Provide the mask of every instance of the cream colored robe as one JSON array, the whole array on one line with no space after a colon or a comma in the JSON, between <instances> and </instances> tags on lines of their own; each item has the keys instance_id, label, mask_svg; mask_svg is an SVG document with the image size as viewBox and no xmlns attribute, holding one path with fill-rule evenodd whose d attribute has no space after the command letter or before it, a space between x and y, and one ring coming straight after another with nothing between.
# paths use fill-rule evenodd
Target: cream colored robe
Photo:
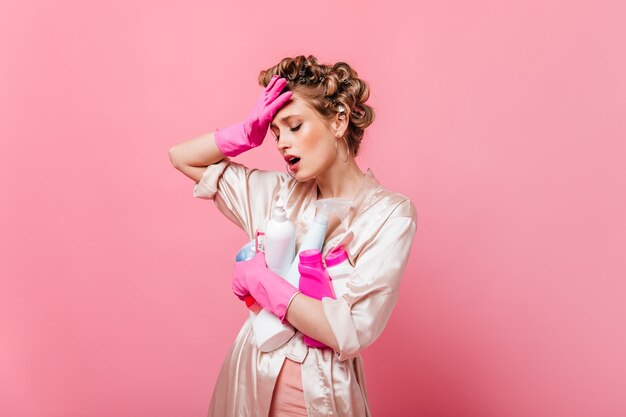
<instances>
[{"instance_id":1,"label":"cream colored robe","mask_svg":"<svg viewBox=\"0 0 626 417\"><path fill-rule=\"evenodd\" d=\"M250 317L244 324L225 359L214 390L208 415L216 417L242 416L267 417L277 376L286 357L301 363L303 389L309 417L348 416L370 416L366 391L364 370L360 351L374 342L382 332L398 299L398 291L416 228L416 208L406 196L384 189L368 168L361 187L346 218L335 227L329 226L322 252L323 257L338 244L349 230L355 234L346 249L350 262L355 268L348 282L348 293L336 300L327 297L322 300L324 312L339 346L339 350L310 348L304 343L302 333L298 332L285 344L272 352L262 353L255 346ZM245 231L251 240L258 230L262 230L280 190L287 199L285 209L296 230L296 251L315 215L318 192L315 180L298 182L286 173L252 169L226 158L218 163L208 166L201 180L194 188L193 197L213 200L220 211Z\"/></svg>"}]
</instances>

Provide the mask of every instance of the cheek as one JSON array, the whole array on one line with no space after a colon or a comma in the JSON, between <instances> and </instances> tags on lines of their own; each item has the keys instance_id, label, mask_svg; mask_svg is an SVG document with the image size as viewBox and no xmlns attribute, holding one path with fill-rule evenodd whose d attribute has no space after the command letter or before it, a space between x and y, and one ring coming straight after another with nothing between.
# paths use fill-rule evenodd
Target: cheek
<instances>
[{"instance_id":1,"label":"cheek","mask_svg":"<svg viewBox=\"0 0 626 417\"><path fill-rule=\"evenodd\" d=\"M329 140L328 133L320 127L319 128L313 127L309 127L308 129L304 130L298 139L298 148L301 152L303 156L307 155L318 160L324 160L336 153L333 140Z\"/></svg>"},{"instance_id":2,"label":"cheek","mask_svg":"<svg viewBox=\"0 0 626 417\"><path fill-rule=\"evenodd\" d=\"M301 136L300 141L300 147L303 152L310 153L317 153L317 144L318 140L314 132L307 132L307 134Z\"/></svg>"},{"instance_id":3,"label":"cheek","mask_svg":"<svg viewBox=\"0 0 626 417\"><path fill-rule=\"evenodd\" d=\"M329 156L331 151L334 152L334 148L329 148L325 140L318 137L317 138L313 138L307 143L306 148L306 152L313 156L317 159L325 159Z\"/></svg>"}]
</instances>

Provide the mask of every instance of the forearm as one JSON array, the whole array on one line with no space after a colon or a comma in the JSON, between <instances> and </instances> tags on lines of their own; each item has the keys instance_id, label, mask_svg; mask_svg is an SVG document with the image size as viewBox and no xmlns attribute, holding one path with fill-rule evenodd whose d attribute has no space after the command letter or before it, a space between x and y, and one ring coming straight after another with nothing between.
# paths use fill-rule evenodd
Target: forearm
<instances>
[{"instance_id":1,"label":"forearm","mask_svg":"<svg viewBox=\"0 0 626 417\"><path fill-rule=\"evenodd\" d=\"M314 339L317 340L338 351L338 344L328 322L323 310L323 306L321 301L300 293L299 292L292 300L287 311L286 318L288 322L301 332Z\"/></svg>"},{"instance_id":2,"label":"forearm","mask_svg":"<svg viewBox=\"0 0 626 417\"><path fill-rule=\"evenodd\" d=\"M169 150L170 159L173 165L178 169L184 166L197 167L205 167L220 161L225 157L215 143L214 131L204 134L192 139L173 146Z\"/></svg>"}]
</instances>

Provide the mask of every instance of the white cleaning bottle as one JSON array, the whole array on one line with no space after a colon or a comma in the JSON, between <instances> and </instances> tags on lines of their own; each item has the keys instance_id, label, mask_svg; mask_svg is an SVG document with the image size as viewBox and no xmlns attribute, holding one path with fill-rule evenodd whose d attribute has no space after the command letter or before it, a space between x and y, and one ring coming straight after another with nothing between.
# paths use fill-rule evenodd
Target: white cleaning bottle
<instances>
[{"instance_id":1,"label":"white cleaning bottle","mask_svg":"<svg viewBox=\"0 0 626 417\"><path fill-rule=\"evenodd\" d=\"M337 299L347 292L347 287L346 285L351 274L354 269L349 261L347 253L343 247L344 246L338 246L325 256L326 269L331 279L331 282Z\"/></svg>"},{"instance_id":2,"label":"white cleaning bottle","mask_svg":"<svg viewBox=\"0 0 626 417\"><path fill-rule=\"evenodd\" d=\"M292 222L288 220L284 208L284 201L280 196L275 205L272 217L267 223L265 229L265 253L266 263L269 269L278 274L284 277L290 267L295 255L295 228Z\"/></svg>"},{"instance_id":3,"label":"white cleaning bottle","mask_svg":"<svg viewBox=\"0 0 626 417\"><path fill-rule=\"evenodd\" d=\"M284 201L279 197L271 218L266 224L264 238L264 247L266 263L269 269L284 278L288 269L292 262L295 250L295 227L287 218L284 208ZM295 329L288 323L281 323L278 317L263 308L256 315L252 324L256 344L261 352L269 352L279 347L288 341L295 333Z\"/></svg>"}]
</instances>

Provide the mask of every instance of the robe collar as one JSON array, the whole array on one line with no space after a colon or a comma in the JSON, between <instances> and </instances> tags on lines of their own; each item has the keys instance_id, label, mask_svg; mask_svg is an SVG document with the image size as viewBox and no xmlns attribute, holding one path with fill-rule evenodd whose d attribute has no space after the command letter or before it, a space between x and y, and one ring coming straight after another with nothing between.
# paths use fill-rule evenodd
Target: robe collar
<instances>
[{"instance_id":1,"label":"robe collar","mask_svg":"<svg viewBox=\"0 0 626 417\"><path fill-rule=\"evenodd\" d=\"M351 226L353 221L358 215L369 207L373 198L380 187L380 183L375 176L369 167L364 175L362 182L352 202L350 209L345 217L334 230L327 232L331 232L326 237L322 252L324 258L328 252L343 242L348 243L353 239L349 235ZM312 197L315 202L318 192L316 183L312 188ZM313 214L316 210L313 208Z\"/></svg>"},{"instance_id":2,"label":"robe collar","mask_svg":"<svg viewBox=\"0 0 626 417\"><path fill-rule=\"evenodd\" d=\"M352 201L350 212L354 214L358 213L364 209L374 193L373 193L380 185L380 183L374 175L371 169L369 167L365 173L360 187ZM317 200L319 196L317 184L314 184L311 191L314 200Z\"/></svg>"}]
</instances>

